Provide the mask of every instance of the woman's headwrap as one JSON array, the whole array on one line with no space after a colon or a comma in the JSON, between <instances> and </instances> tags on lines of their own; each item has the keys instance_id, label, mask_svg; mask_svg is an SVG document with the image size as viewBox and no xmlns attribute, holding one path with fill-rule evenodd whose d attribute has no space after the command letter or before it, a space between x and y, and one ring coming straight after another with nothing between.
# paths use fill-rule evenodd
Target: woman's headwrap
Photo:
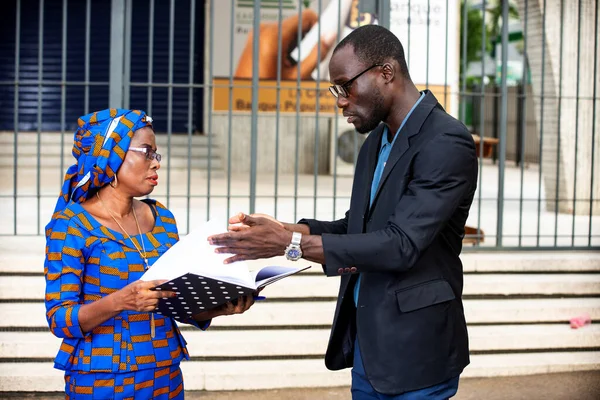
<instances>
[{"instance_id":1,"label":"woman's headwrap","mask_svg":"<svg viewBox=\"0 0 600 400\"><path fill-rule=\"evenodd\" d=\"M111 182L114 178L123 161L135 131L146 126L151 126L152 120L145 112L140 110L107 109L80 117L78 121L79 127L74 135L74 142L72 153L77 160L75 164L68 168L52 219L56 217L68 204L71 200L80 203L84 202L88 197L90 190L98 189Z\"/></svg>"}]
</instances>

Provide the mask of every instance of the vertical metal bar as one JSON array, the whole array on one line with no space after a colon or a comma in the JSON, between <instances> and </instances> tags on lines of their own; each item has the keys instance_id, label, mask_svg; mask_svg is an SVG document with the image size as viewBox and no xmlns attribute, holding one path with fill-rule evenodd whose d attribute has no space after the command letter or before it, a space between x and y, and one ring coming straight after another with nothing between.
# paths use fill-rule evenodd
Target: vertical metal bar
<instances>
[{"instance_id":1,"label":"vertical metal bar","mask_svg":"<svg viewBox=\"0 0 600 400\"><path fill-rule=\"evenodd\" d=\"M501 79L502 94L500 130L498 176L497 230L497 246L502 248L503 235L502 237L503 227L504 188L504 173L506 153L506 140L508 104L507 81L508 45L508 10L509 6L508 1L502 1L502 15L503 19L502 30L502 56Z\"/></svg>"},{"instance_id":2,"label":"vertical metal bar","mask_svg":"<svg viewBox=\"0 0 600 400\"><path fill-rule=\"evenodd\" d=\"M524 178L524 169L525 159L524 161L525 138L527 134L527 123L526 125L527 117L526 109L527 95L527 76L528 78L527 70L528 66L527 59L527 37L528 15L528 0L524 0L524 6L525 10L523 26L524 25L523 37L524 43L523 50L522 85L524 89L523 91L522 112L521 111L522 118L521 122L522 126L522 130L520 152L520 185L519 208L519 223L518 244L519 248L522 244L522 232L523 210L523 200Z\"/></svg>"},{"instance_id":3,"label":"vertical metal bar","mask_svg":"<svg viewBox=\"0 0 600 400\"><path fill-rule=\"evenodd\" d=\"M275 141L275 160L274 183L274 218L277 219L279 186L278 184L279 172L279 162L280 118L280 108L281 86L281 70L283 46L282 43L282 25L283 13L282 8L283 4L282 0L279 0L278 9L278 49L277 56L276 97L276 111L275 132L276 136Z\"/></svg>"},{"instance_id":4,"label":"vertical metal bar","mask_svg":"<svg viewBox=\"0 0 600 400\"><path fill-rule=\"evenodd\" d=\"M337 169L338 139L337 141L338 135L339 125L338 121L339 117L339 110L336 103L333 124L334 127L332 135L334 136L334 140L333 147L334 145L333 160L333 201L332 220L334 220L336 216L337 189ZM338 18L337 35L338 41L341 36L341 29L345 22L346 21L341 21L341 2L338 2Z\"/></svg>"},{"instance_id":5,"label":"vertical metal bar","mask_svg":"<svg viewBox=\"0 0 600 400\"><path fill-rule=\"evenodd\" d=\"M516 101L515 108L516 117L515 120L515 158L515 167L518 167L520 163L519 155L521 154L520 146L522 141L520 140L523 135L522 126L521 122L523 118L521 114L522 108L521 104L524 98L524 88L522 84L518 84L514 87L516 88L515 97Z\"/></svg>"},{"instance_id":6,"label":"vertical metal bar","mask_svg":"<svg viewBox=\"0 0 600 400\"><path fill-rule=\"evenodd\" d=\"M448 111L448 105L447 98L448 93L447 89L448 85L448 44L449 30L448 26L449 20L449 0L446 0L446 4L445 35L445 58L444 81L444 106Z\"/></svg>"},{"instance_id":7,"label":"vertical metal bar","mask_svg":"<svg viewBox=\"0 0 600 400\"><path fill-rule=\"evenodd\" d=\"M132 0L125 0L125 13L124 36L123 72L123 106L126 110L130 108L130 92L131 70L131 52L132 46L131 42L132 10Z\"/></svg>"},{"instance_id":8,"label":"vertical metal bar","mask_svg":"<svg viewBox=\"0 0 600 400\"><path fill-rule=\"evenodd\" d=\"M124 3L120 0L112 0L111 6L111 10L110 61L109 84L109 106L113 108L118 108L122 107L123 95L123 46L124 24ZM87 78L86 76L86 89L87 87Z\"/></svg>"},{"instance_id":9,"label":"vertical metal bar","mask_svg":"<svg viewBox=\"0 0 600 400\"><path fill-rule=\"evenodd\" d=\"M299 159L298 152L299 148L300 114L300 102L301 98L300 96L301 84L300 65L298 64L296 82L296 123L295 130L296 128L295 137L295 167L294 190L294 221L297 221L298 195L298 187ZM297 43L300 43L302 38L302 1L298 0L298 20L297 39ZM300 49L302 48L298 45L298 57L299 63L301 63L302 57Z\"/></svg>"},{"instance_id":10,"label":"vertical metal bar","mask_svg":"<svg viewBox=\"0 0 600 400\"><path fill-rule=\"evenodd\" d=\"M188 234L190 230L191 182L191 174L192 168L191 164L192 152L192 130L193 100L194 68L195 42L195 32L196 0L190 0L190 29L189 39L190 43L189 48L188 75L189 73L188 88L188 121L187 119L188 131L187 172L186 214L186 227ZM211 149L209 147L208 157L210 158L211 154L210 153Z\"/></svg>"},{"instance_id":11,"label":"vertical metal bar","mask_svg":"<svg viewBox=\"0 0 600 400\"><path fill-rule=\"evenodd\" d=\"M206 88L208 85L208 96L209 108L207 125L208 145L211 150L212 148L212 135L213 95L214 86L213 79L213 69L214 61L213 63L214 49L214 28L215 18L214 14L215 4L215 0L210 0L210 13L209 36L209 54L208 61L209 69L208 84L204 83ZM206 216L208 220L210 215L211 193L211 186L212 164L211 157L208 157L207 164L207 184L206 205L207 203ZM231 179L231 172L229 169L228 174L229 182Z\"/></svg>"},{"instance_id":12,"label":"vertical metal bar","mask_svg":"<svg viewBox=\"0 0 600 400\"><path fill-rule=\"evenodd\" d=\"M542 37L542 49L541 82L540 105L539 155L539 163L538 186L538 194L537 207L538 211L537 220L537 225L536 246L539 247L540 239L541 200L542 180L543 146L544 99L545 85L545 61L546 31L546 0L544 0L543 3Z\"/></svg>"},{"instance_id":13,"label":"vertical metal bar","mask_svg":"<svg viewBox=\"0 0 600 400\"><path fill-rule=\"evenodd\" d=\"M594 191L594 179L595 157L596 122L597 87L598 70L597 72L598 60L597 58L598 54L598 10L600 1L597 0L595 6L595 19L594 28L595 32L594 39L594 52L593 93L592 100L593 104L592 109L593 110L592 115L591 158L591 168L590 191L589 207L588 238L588 246L591 246L592 230Z\"/></svg>"},{"instance_id":14,"label":"vertical metal bar","mask_svg":"<svg viewBox=\"0 0 600 400\"><path fill-rule=\"evenodd\" d=\"M153 90L152 86L153 78L153 59L154 27L155 0L150 0L149 17L149 24L148 47L148 73L147 102L147 111L148 115L152 115L152 100Z\"/></svg>"},{"instance_id":15,"label":"vertical metal bar","mask_svg":"<svg viewBox=\"0 0 600 400\"><path fill-rule=\"evenodd\" d=\"M37 213L37 222L36 229L38 236L40 233L41 207L41 141L42 117L43 89L42 91L43 72L44 22L44 0L40 0L39 4L38 37L38 93L37 116L37 157L36 180Z\"/></svg>"},{"instance_id":16,"label":"vertical metal bar","mask_svg":"<svg viewBox=\"0 0 600 400\"><path fill-rule=\"evenodd\" d=\"M13 114L14 131L13 154L13 165L15 166L13 170L13 234L17 236L17 216L18 180L17 176L18 164L18 142L19 120L19 90L20 68L20 42L21 8L21 0L17 0L16 5L15 49L15 62L14 66L15 70Z\"/></svg>"},{"instance_id":17,"label":"vertical metal bar","mask_svg":"<svg viewBox=\"0 0 600 400\"><path fill-rule=\"evenodd\" d=\"M253 10L253 33L252 74L252 106L251 127L250 160L250 213L255 213L256 191L257 154L258 116L259 75L260 66L259 63L259 51L260 43L259 39L260 25L260 10L261 2L255 0Z\"/></svg>"},{"instance_id":18,"label":"vertical metal bar","mask_svg":"<svg viewBox=\"0 0 600 400\"><path fill-rule=\"evenodd\" d=\"M378 9L379 13L378 18L379 16L380 25L388 29L390 29L390 0L379 0Z\"/></svg>"},{"instance_id":19,"label":"vertical metal bar","mask_svg":"<svg viewBox=\"0 0 600 400\"><path fill-rule=\"evenodd\" d=\"M84 102L84 114L89 114L89 95L90 87L89 83L90 79L90 46L91 24L91 0L86 0L86 22L85 45L85 71Z\"/></svg>"},{"instance_id":20,"label":"vertical metal bar","mask_svg":"<svg viewBox=\"0 0 600 400\"><path fill-rule=\"evenodd\" d=\"M171 148L172 126L173 119L172 115L173 109L173 73L174 51L174 28L175 0L170 0L169 21L169 39L168 62L168 83L169 85L167 91L167 158L169 161L167 168L166 198L167 208L170 204L170 192L171 182L170 178L171 174Z\"/></svg>"},{"instance_id":21,"label":"vertical metal bar","mask_svg":"<svg viewBox=\"0 0 600 400\"><path fill-rule=\"evenodd\" d=\"M429 88L429 72L430 50L430 0L427 0L427 21L426 42L426 80L425 84L427 89Z\"/></svg>"},{"instance_id":22,"label":"vertical metal bar","mask_svg":"<svg viewBox=\"0 0 600 400\"><path fill-rule=\"evenodd\" d=\"M357 163L359 148L358 143L359 133L355 130L354 130L352 138L353 138L353 164L355 170L356 168ZM358 12L356 15L356 27L360 26L361 21L361 17L363 10L364 4L359 1L358 4Z\"/></svg>"},{"instance_id":23,"label":"vertical metal bar","mask_svg":"<svg viewBox=\"0 0 600 400\"><path fill-rule=\"evenodd\" d=\"M64 165L64 152L66 108L66 82L67 60L67 6L67 0L63 0L62 19L62 37L61 70L61 109L60 124L61 128L60 145L60 162L59 179L62 184L63 174L65 172Z\"/></svg>"},{"instance_id":24,"label":"vertical metal bar","mask_svg":"<svg viewBox=\"0 0 600 400\"><path fill-rule=\"evenodd\" d=\"M581 45L581 13L582 9L581 4L581 0L578 3L578 18L577 41L577 59L576 66L577 64L576 81L576 96L575 103L576 101L575 120L575 143L573 177L573 189L572 212L572 227L571 246L574 246L575 234L575 224L577 201L577 171L578 167L577 162L578 152L579 120L579 107L580 85L580 67Z\"/></svg>"},{"instance_id":25,"label":"vertical metal bar","mask_svg":"<svg viewBox=\"0 0 600 400\"><path fill-rule=\"evenodd\" d=\"M462 22L463 26L462 33L462 83L460 99L459 103L462 103L460 108L461 114L460 118L463 123L466 123L466 84L467 54L467 11L468 5L466 1L463 4L463 11Z\"/></svg>"},{"instance_id":26,"label":"vertical metal bar","mask_svg":"<svg viewBox=\"0 0 600 400\"><path fill-rule=\"evenodd\" d=\"M476 235L476 245L479 246L481 238L481 216L482 198L483 168L484 146L484 132L485 126L484 122L485 116L485 85L484 81L485 73L485 63L483 62L486 52L486 35L485 20L486 0L483 0L482 7L482 33L481 52L482 56L481 69L481 84L479 101L480 103L479 130L480 141L479 146L479 172L478 177L479 181L478 186L478 207Z\"/></svg>"},{"instance_id":27,"label":"vertical metal bar","mask_svg":"<svg viewBox=\"0 0 600 400\"><path fill-rule=\"evenodd\" d=\"M227 216L231 215L230 211L231 205L231 171L232 161L231 157L232 151L232 118L233 96L233 87L234 83L233 78L234 45L235 25L235 7L234 0L230 0L230 5L231 9L230 16L230 41L229 52L230 56L229 69L229 82L228 115L228 144L227 148L228 152L227 161L228 165L227 170L228 175L227 182Z\"/></svg>"},{"instance_id":28,"label":"vertical metal bar","mask_svg":"<svg viewBox=\"0 0 600 400\"><path fill-rule=\"evenodd\" d=\"M316 106L315 123L314 161L313 182L313 217L316 218L317 214L318 179L319 159L319 140L320 136L319 123L320 91L321 76L320 72L321 48L320 39L317 43L317 59L316 68L317 74L315 94L316 94L316 99L315 108ZM318 0L318 15L321 15L322 11L322 0ZM317 29L318 33L317 37L321 39L321 24L319 24Z\"/></svg>"},{"instance_id":29,"label":"vertical metal bar","mask_svg":"<svg viewBox=\"0 0 600 400\"><path fill-rule=\"evenodd\" d=\"M407 28L407 36L406 49L407 47L406 54L406 60L408 69L410 72L410 55L411 33L411 0L408 0L408 7Z\"/></svg>"},{"instance_id":30,"label":"vertical metal bar","mask_svg":"<svg viewBox=\"0 0 600 400\"><path fill-rule=\"evenodd\" d=\"M555 193L555 211L554 242L554 246L557 246L558 230L559 199L560 175L560 166L561 134L561 123L562 101L563 58L563 44L564 22L564 0L561 0L560 9L560 33L559 56L559 69L558 92L557 132L556 166Z\"/></svg>"}]
</instances>

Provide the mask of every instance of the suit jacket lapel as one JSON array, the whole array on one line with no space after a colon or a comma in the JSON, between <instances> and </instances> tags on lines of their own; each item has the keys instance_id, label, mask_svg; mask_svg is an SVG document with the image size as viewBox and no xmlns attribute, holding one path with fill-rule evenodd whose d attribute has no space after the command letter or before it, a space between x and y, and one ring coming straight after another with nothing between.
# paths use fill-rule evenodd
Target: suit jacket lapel
<instances>
[{"instance_id":1,"label":"suit jacket lapel","mask_svg":"<svg viewBox=\"0 0 600 400\"><path fill-rule=\"evenodd\" d=\"M362 199L363 202L359 209L364 210L363 215L365 215L368 211L370 203L370 190L377 163L378 155L380 149L381 137L384 131L385 124L380 124L376 129L372 131L366 144L368 144L367 155L367 168L364 176L364 180L363 184L365 189Z\"/></svg>"},{"instance_id":2,"label":"suit jacket lapel","mask_svg":"<svg viewBox=\"0 0 600 400\"><path fill-rule=\"evenodd\" d=\"M375 203L382 187L395 165L409 148L412 137L418 134L424 122L433 109L439 103L431 92L427 90L425 96L420 103L414 110L410 117L406 122L399 133L393 146L381 177L373 203Z\"/></svg>"}]
</instances>

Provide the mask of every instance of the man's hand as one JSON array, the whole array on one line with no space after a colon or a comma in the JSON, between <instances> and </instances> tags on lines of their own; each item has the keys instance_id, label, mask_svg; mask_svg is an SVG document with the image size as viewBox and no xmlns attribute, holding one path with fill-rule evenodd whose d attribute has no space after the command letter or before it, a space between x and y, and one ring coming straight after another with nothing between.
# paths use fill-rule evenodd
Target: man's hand
<instances>
[{"instance_id":1,"label":"man's hand","mask_svg":"<svg viewBox=\"0 0 600 400\"><path fill-rule=\"evenodd\" d=\"M229 223L228 230L231 231L240 231L251 227L245 221L247 217L260 218L264 218L278 224L285 229L285 225L271 216L266 214L257 213L249 215L241 212L229 218L228 223Z\"/></svg>"},{"instance_id":2,"label":"man's hand","mask_svg":"<svg viewBox=\"0 0 600 400\"><path fill-rule=\"evenodd\" d=\"M211 245L220 246L214 251L218 253L230 253L235 255L228 258L223 262L230 263L237 261L250 260L279 256L284 255L285 247L291 242L292 232L286 230L283 224L269 216L249 215L240 213L229 219L230 227L229 232L211 236L207 239Z\"/></svg>"}]
</instances>

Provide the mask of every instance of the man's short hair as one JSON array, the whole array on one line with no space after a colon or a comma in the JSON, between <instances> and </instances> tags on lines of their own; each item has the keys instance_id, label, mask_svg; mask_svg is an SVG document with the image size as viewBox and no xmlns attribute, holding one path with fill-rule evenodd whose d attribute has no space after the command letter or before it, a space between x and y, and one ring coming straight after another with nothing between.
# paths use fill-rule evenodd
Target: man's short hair
<instances>
[{"instance_id":1,"label":"man's short hair","mask_svg":"<svg viewBox=\"0 0 600 400\"><path fill-rule=\"evenodd\" d=\"M334 53L348 45L352 46L357 57L365 64L380 63L391 57L399 63L401 73L405 78L410 78L403 47L398 38L392 32L385 28L377 25L364 25L354 30L347 36L339 42L334 51Z\"/></svg>"}]
</instances>

